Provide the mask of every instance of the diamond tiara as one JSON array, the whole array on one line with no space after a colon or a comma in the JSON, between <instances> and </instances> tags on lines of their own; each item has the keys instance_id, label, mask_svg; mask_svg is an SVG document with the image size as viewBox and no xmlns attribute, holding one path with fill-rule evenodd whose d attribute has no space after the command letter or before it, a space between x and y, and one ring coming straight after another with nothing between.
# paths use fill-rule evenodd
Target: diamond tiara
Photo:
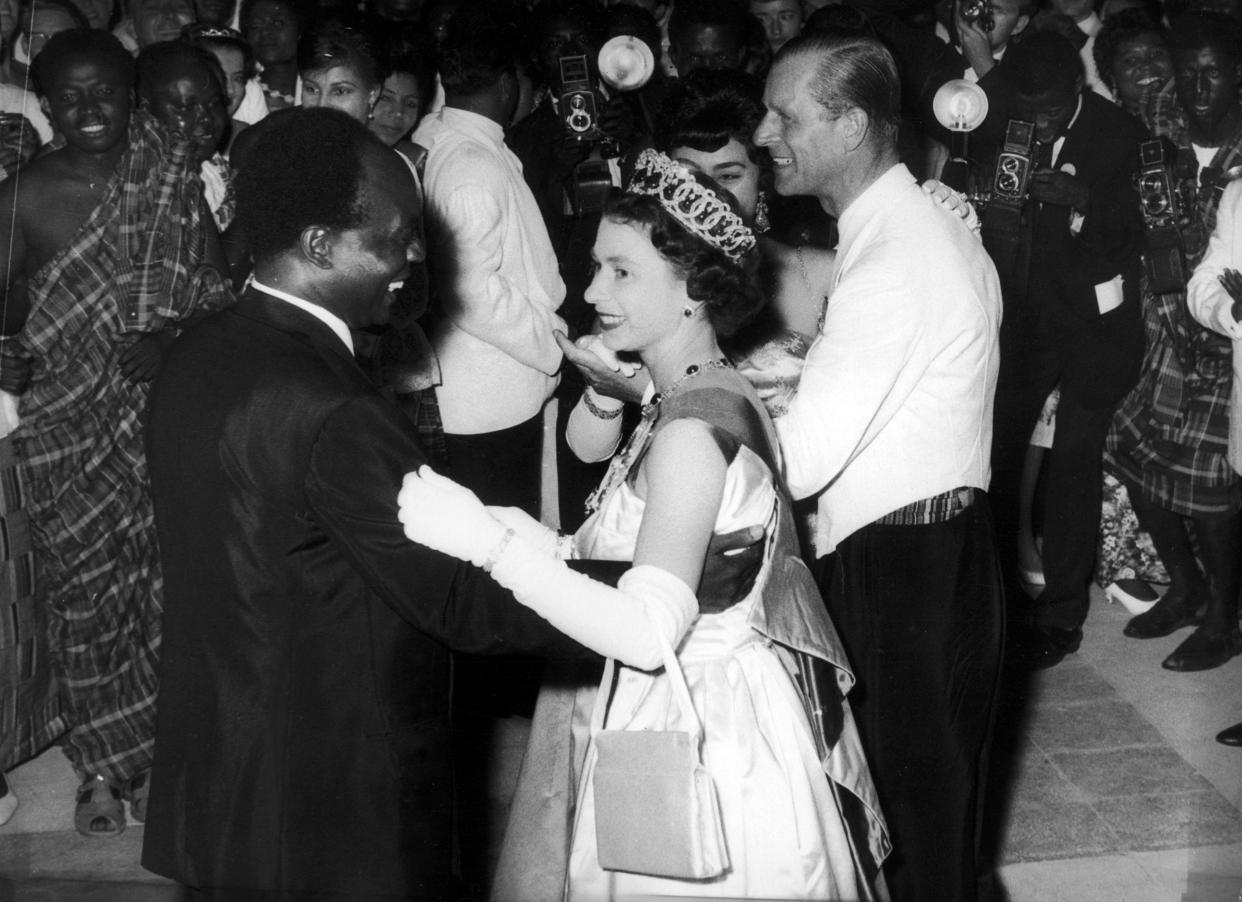
<instances>
[{"instance_id":1,"label":"diamond tiara","mask_svg":"<svg viewBox=\"0 0 1242 902\"><path fill-rule=\"evenodd\" d=\"M756 239L753 232L721 197L695 179L690 170L657 151L647 148L639 156L627 189L628 193L654 196L679 223L721 251L733 261L738 261L755 247Z\"/></svg>"}]
</instances>

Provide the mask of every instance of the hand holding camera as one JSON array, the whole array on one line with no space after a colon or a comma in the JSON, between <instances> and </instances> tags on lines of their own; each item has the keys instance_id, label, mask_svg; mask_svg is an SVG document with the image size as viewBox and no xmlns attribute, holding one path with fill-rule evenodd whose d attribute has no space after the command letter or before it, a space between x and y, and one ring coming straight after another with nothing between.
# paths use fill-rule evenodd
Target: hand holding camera
<instances>
[{"instance_id":1,"label":"hand holding camera","mask_svg":"<svg viewBox=\"0 0 1242 902\"><path fill-rule=\"evenodd\" d=\"M1048 204L1071 207L1081 212L1085 210L1089 197L1089 190L1085 181L1068 171L1064 170L1040 169L1031 173L1028 183L1028 195L1035 200Z\"/></svg>"},{"instance_id":2,"label":"hand holding camera","mask_svg":"<svg viewBox=\"0 0 1242 902\"><path fill-rule=\"evenodd\" d=\"M959 42L966 61L979 77L987 74L996 64L992 55L991 32L993 24L988 0L957 0L955 7L955 24ZM983 5L987 7L989 13L983 16L980 9Z\"/></svg>"}]
</instances>

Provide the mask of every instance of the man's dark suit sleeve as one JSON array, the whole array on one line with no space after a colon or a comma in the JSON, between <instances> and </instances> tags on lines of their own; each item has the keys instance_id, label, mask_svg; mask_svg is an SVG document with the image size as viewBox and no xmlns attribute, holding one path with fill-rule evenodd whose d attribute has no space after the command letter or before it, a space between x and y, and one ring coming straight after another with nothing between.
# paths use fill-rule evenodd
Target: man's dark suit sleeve
<instances>
[{"instance_id":1,"label":"man's dark suit sleeve","mask_svg":"<svg viewBox=\"0 0 1242 902\"><path fill-rule=\"evenodd\" d=\"M328 416L312 449L304 485L311 515L331 540L337 542L374 591L412 625L457 650L471 652L522 651L557 657L584 657L591 654L514 600L513 596L477 569L407 540L398 519L397 496L404 474L427 462L400 414L379 396L352 399Z\"/></svg>"}]
</instances>

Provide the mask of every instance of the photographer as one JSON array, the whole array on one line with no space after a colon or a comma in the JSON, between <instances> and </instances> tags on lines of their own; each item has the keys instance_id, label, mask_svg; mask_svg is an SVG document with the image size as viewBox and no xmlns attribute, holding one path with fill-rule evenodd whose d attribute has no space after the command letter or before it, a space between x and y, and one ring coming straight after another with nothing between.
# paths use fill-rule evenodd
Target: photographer
<instances>
[{"instance_id":1,"label":"photographer","mask_svg":"<svg viewBox=\"0 0 1242 902\"><path fill-rule=\"evenodd\" d=\"M1174 158L1167 163L1173 199L1185 211L1176 224L1182 250L1171 275L1166 266L1151 267L1142 303L1148 344L1139 383L1121 405L1108 440L1108 461L1126 484L1141 525L1148 531L1171 579L1170 588L1152 610L1133 618L1124 630L1127 636L1141 639L1165 636L1192 624L1198 628L1163 661L1164 668L1177 671L1203 670L1220 666L1242 650L1237 624L1237 605L1242 483L1228 460L1229 415L1232 347L1228 338L1194 322L1188 312L1186 284L1205 251L1225 186L1235 178L1242 159L1242 107L1238 102L1239 68L1242 63L1242 28L1228 16L1204 13L1179 17L1170 35L1174 78L1150 98L1144 113L1154 134L1169 139ZM1163 198L1144 197L1148 209L1160 208ZM1186 527L1193 528L1193 546Z\"/></svg>"},{"instance_id":2,"label":"photographer","mask_svg":"<svg viewBox=\"0 0 1242 902\"><path fill-rule=\"evenodd\" d=\"M1134 181L1139 144L1146 136L1141 123L1084 88L1085 79L1077 50L1061 35L1043 30L1010 47L996 73L1012 96L1011 122L1005 147L1012 185L998 177L992 199L984 213L984 237L1000 269L1005 290L1005 314L1001 330L1001 369L996 401L993 492L996 499L1005 560L1014 569L1018 483L1030 431L1048 393L1059 384L1061 397L1048 473L1043 557L1046 586L1036 605L1024 649L1030 666L1049 667L1077 648L1086 614L1100 512L1101 461L1104 439L1115 407L1135 381L1143 342L1138 299L1142 227Z\"/></svg>"},{"instance_id":3,"label":"photographer","mask_svg":"<svg viewBox=\"0 0 1242 902\"><path fill-rule=\"evenodd\" d=\"M647 138L643 117L632 94L611 94L600 80L596 62L608 30L603 9L591 0L546 0L530 16L528 41L535 54L535 75L541 84L534 111L512 128L506 140L522 164L524 178L534 194L560 263L567 290L567 308L563 313L576 331L586 329L592 315L580 299L589 281L589 249L606 190L621 183L621 156Z\"/></svg>"}]
</instances>

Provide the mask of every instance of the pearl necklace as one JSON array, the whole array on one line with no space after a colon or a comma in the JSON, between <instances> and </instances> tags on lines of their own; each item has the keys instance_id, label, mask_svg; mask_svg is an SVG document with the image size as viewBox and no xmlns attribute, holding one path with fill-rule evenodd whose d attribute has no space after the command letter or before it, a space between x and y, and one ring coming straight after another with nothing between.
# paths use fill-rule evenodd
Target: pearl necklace
<instances>
[{"instance_id":1,"label":"pearl necklace","mask_svg":"<svg viewBox=\"0 0 1242 902\"><path fill-rule=\"evenodd\" d=\"M674 395L686 381L709 369L731 368L728 358L721 357L687 367L684 373L662 391L654 395L642 408L642 416L622 449L612 458L608 471L599 485L587 499L585 507L588 516L598 511L605 501L626 479L632 467L644 451L647 443L652 434L662 402Z\"/></svg>"}]
</instances>

